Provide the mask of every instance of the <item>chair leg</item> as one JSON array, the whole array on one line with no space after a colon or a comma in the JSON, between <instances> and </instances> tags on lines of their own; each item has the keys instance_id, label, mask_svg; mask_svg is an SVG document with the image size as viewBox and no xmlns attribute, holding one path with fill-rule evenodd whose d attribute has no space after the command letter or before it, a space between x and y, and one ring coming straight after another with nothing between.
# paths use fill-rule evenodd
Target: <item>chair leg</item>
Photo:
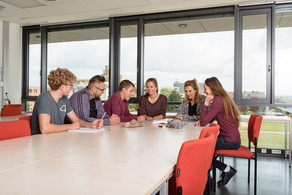
<instances>
[{"instance_id":1,"label":"chair leg","mask_svg":"<svg viewBox=\"0 0 292 195\"><path fill-rule=\"evenodd\" d=\"M248 185L250 182L250 159L248 159Z\"/></svg>"},{"instance_id":2,"label":"chair leg","mask_svg":"<svg viewBox=\"0 0 292 195\"><path fill-rule=\"evenodd\" d=\"M215 193L216 191L216 158L214 154L213 161L213 189Z\"/></svg>"},{"instance_id":3,"label":"chair leg","mask_svg":"<svg viewBox=\"0 0 292 195\"><path fill-rule=\"evenodd\" d=\"M254 177L254 195L256 195L257 191L257 155L255 152L255 162Z\"/></svg>"}]
</instances>

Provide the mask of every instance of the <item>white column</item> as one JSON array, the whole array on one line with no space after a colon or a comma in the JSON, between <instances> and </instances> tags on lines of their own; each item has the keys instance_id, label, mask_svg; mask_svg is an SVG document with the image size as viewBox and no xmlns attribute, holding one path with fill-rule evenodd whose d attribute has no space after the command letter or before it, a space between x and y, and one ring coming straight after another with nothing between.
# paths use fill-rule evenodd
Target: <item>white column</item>
<instances>
[{"instance_id":1,"label":"white column","mask_svg":"<svg viewBox=\"0 0 292 195\"><path fill-rule=\"evenodd\" d=\"M12 104L20 104L21 102L22 77L22 46L21 42L22 38L22 30L20 25L15 23L3 22L3 55L4 61L3 59L4 65L4 93L7 92Z\"/></svg>"}]
</instances>

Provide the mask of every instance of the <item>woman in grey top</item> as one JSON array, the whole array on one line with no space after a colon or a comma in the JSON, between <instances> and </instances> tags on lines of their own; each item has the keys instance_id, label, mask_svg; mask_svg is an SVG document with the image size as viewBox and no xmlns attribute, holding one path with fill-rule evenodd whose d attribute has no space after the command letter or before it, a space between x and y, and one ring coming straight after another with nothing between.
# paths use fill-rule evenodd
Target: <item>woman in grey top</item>
<instances>
[{"instance_id":1,"label":"woman in grey top","mask_svg":"<svg viewBox=\"0 0 292 195\"><path fill-rule=\"evenodd\" d=\"M185 98L181 104L178 111L176 118L178 118L184 121L193 121L197 123L199 122L202 109L204 105L205 97L199 93L199 87L196 79L192 79L194 80L189 80L185 82L184 86L185 94Z\"/></svg>"}]
</instances>

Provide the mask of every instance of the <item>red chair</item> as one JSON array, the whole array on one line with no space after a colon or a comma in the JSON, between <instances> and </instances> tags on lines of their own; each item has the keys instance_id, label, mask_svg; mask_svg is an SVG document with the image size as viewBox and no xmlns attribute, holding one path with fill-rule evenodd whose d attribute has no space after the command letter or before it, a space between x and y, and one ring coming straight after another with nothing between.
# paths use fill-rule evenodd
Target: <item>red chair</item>
<instances>
[{"instance_id":1,"label":"red chair","mask_svg":"<svg viewBox=\"0 0 292 195\"><path fill-rule=\"evenodd\" d=\"M25 120L29 121L29 125L31 122L32 115L28 115L30 116L22 116L18 119L21 120Z\"/></svg>"},{"instance_id":2,"label":"red chair","mask_svg":"<svg viewBox=\"0 0 292 195\"><path fill-rule=\"evenodd\" d=\"M216 138L216 142L217 141L217 137L219 132L220 126L218 124L212 123L211 123L209 127L207 127L203 128L200 134L199 139L204 138L206 136L207 132L211 132Z\"/></svg>"},{"instance_id":3,"label":"red chair","mask_svg":"<svg viewBox=\"0 0 292 195\"><path fill-rule=\"evenodd\" d=\"M215 137L215 139L214 148L215 148L217 140L218 134L219 134L220 126L218 124L212 123L207 127L203 128L200 134L200 135L199 139L204 138L208 132L212 133ZM210 194L210 184L211 186L210 182L211 182L210 172L212 169L211 167L213 160L212 158L209 164L210 164L210 165L208 173L208 178L205 190L205 194ZM214 172L214 168L213 170L213 175L214 177L216 173ZM213 186L215 192L216 185Z\"/></svg>"},{"instance_id":4,"label":"red chair","mask_svg":"<svg viewBox=\"0 0 292 195\"><path fill-rule=\"evenodd\" d=\"M211 159L213 158L214 149L215 145L215 136L211 133L208 132L204 138L195 140L187 141L182 144L178 157L176 168L176 184L177 194L192 195L196 195L203 194L207 180L207 173L210 166ZM209 147L213 145L214 147Z\"/></svg>"},{"instance_id":5,"label":"red chair","mask_svg":"<svg viewBox=\"0 0 292 195\"><path fill-rule=\"evenodd\" d=\"M22 113L22 107L6 107L2 108L1 112L1 116L6 116L21 115Z\"/></svg>"},{"instance_id":6,"label":"red chair","mask_svg":"<svg viewBox=\"0 0 292 195\"><path fill-rule=\"evenodd\" d=\"M0 141L3 140L11 139L20 137L29 136L31 135L30 126L28 121L24 120L18 120L14 121L10 121L0 122Z\"/></svg>"},{"instance_id":7,"label":"red chair","mask_svg":"<svg viewBox=\"0 0 292 195\"><path fill-rule=\"evenodd\" d=\"M227 156L243 158L248 158L248 183L250 183L250 159L254 159L255 161L254 174L254 194L256 195L257 173L257 146L262 120L263 117L259 115L253 114L250 117L248 124L248 135L249 143L248 148L242 145L240 147L238 150L217 150L215 151L215 155L216 157L220 156L222 157ZM255 150L254 155L251 151L251 142L255 145ZM214 183L216 183L216 179L217 178L213 177L214 181ZM215 166L214 168L214 172L216 170Z\"/></svg>"},{"instance_id":8,"label":"red chair","mask_svg":"<svg viewBox=\"0 0 292 195\"><path fill-rule=\"evenodd\" d=\"M4 107L7 108L15 107L19 107L23 108L21 104L5 104Z\"/></svg>"}]
</instances>

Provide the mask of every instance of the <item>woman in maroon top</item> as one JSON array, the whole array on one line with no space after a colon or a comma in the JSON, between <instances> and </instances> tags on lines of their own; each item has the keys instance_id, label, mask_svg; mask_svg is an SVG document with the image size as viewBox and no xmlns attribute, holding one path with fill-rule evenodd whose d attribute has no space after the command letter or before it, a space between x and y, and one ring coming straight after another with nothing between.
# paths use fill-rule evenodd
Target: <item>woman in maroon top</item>
<instances>
[{"instance_id":1,"label":"woman in maroon top","mask_svg":"<svg viewBox=\"0 0 292 195\"><path fill-rule=\"evenodd\" d=\"M164 118L166 114L167 104L167 97L161 94L158 94L158 84L156 79L154 78L149 78L146 82L146 86L147 92L145 95L140 97L139 106L139 115L140 115L144 116L147 121L162 119Z\"/></svg>"},{"instance_id":2,"label":"woman in maroon top","mask_svg":"<svg viewBox=\"0 0 292 195\"><path fill-rule=\"evenodd\" d=\"M214 120L217 120L217 122L220 126L220 130L216 145L216 150L222 149L227 150L236 150L240 147L241 143L239 130L240 120L240 115L238 110L234 102L227 93L224 89L219 81L216 77L212 77L205 80L204 87L204 91L207 95L205 100L205 104L202 110L201 115L200 123L203 127ZM221 162L217 160L216 163L216 168L222 171L221 178L222 179L218 181L218 185L226 185L229 181L237 172L234 168Z\"/></svg>"}]
</instances>

